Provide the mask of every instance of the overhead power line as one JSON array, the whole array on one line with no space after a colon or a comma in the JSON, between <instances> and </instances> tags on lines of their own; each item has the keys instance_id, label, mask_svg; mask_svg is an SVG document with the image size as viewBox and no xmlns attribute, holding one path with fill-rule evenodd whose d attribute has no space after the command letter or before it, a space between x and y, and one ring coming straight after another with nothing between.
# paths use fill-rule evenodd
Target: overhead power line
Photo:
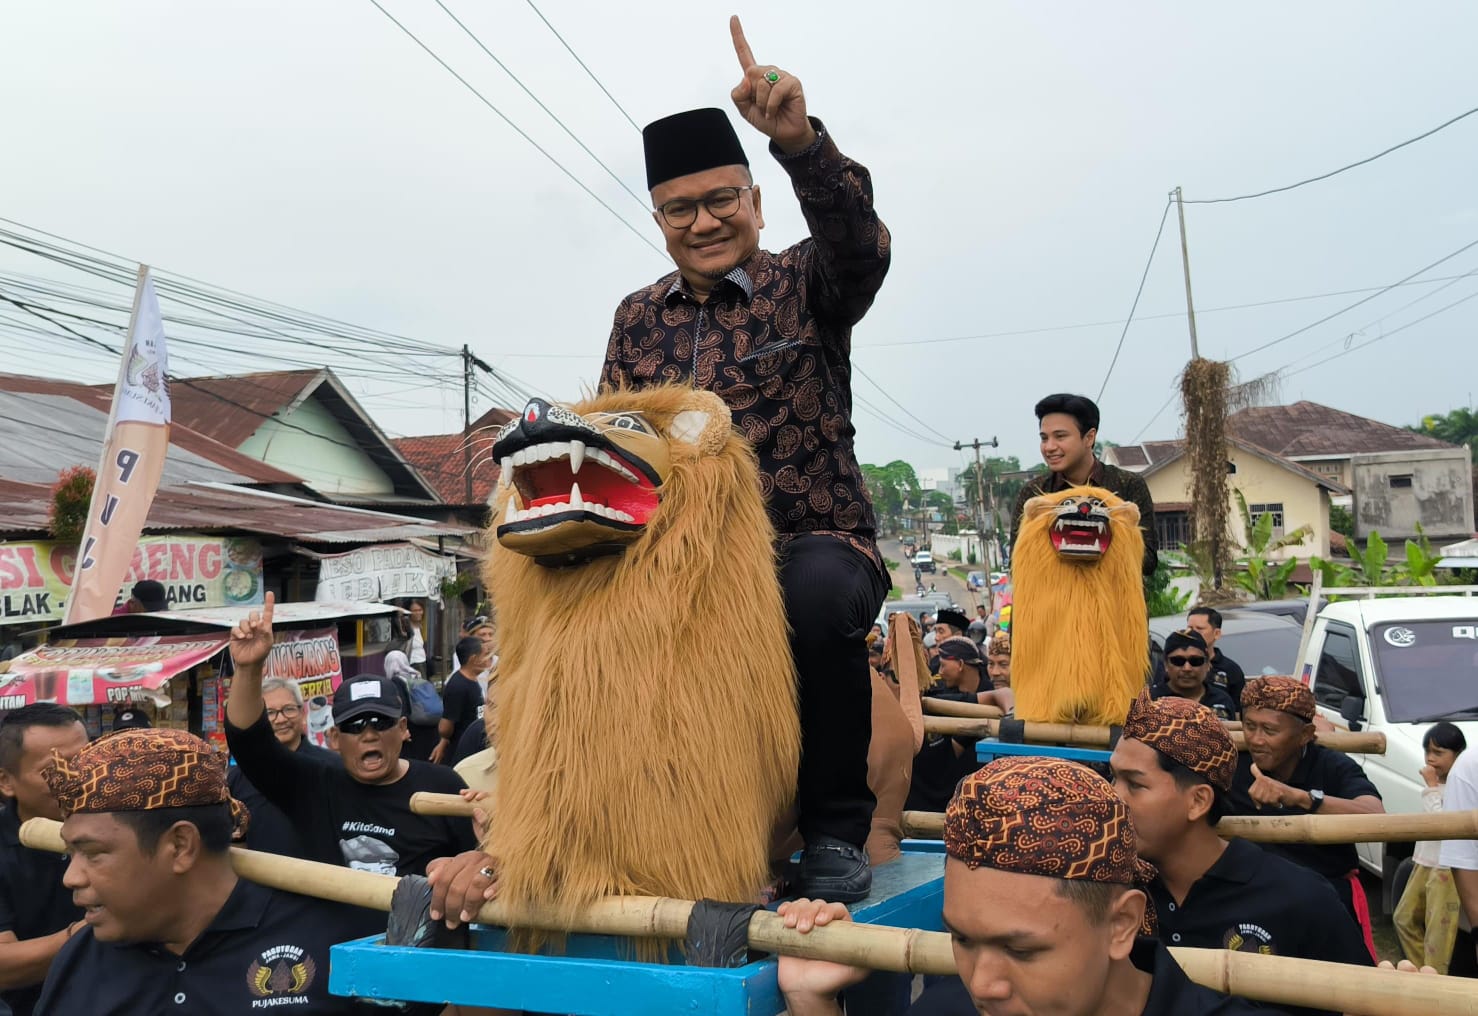
<instances>
[{"instance_id":1,"label":"overhead power line","mask_svg":"<svg viewBox=\"0 0 1478 1016\"><path fill-rule=\"evenodd\" d=\"M947 442L954 443L952 438L928 424L902 404L888 392L886 388L877 382L853 361L852 369L870 383L890 401L908 416L927 430Z\"/></svg>"},{"instance_id":2,"label":"overhead power line","mask_svg":"<svg viewBox=\"0 0 1478 1016\"><path fill-rule=\"evenodd\" d=\"M612 169L575 134L530 88L487 47L477 35L449 9L442 0L434 0L437 4L458 27L523 90L526 95L545 113L631 197L646 214L651 211L650 205L633 191L616 172Z\"/></svg>"},{"instance_id":3,"label":"overhead power line","mask_svg":"<svg viewBox=\"0 0 1478 1016\"><path fill-rule=\"evenodd\" d=\"M1391 337L1405 330L1478 297L1478 292L1474 292L1410 322L1309 365L1290 372L1286 376L1290 377L1307 371Z\"/></svg>"},{"instance_id":4,"label":"overhead power line","mask_svg":"<svg viewBox=\"0 0 1478 1016\"><path fill-rule=\"evenodd\" d=\"M1167 199L1156 233L1154 241L1140 280L1128 315L1124 322L1118 342L1096 399L1101 400L1118 359L1143 290L1163 233L1172 201Z\"/></svg>"},{"instance_id":5,"label":"overhead power line","mask_svg":"<svg viewBox=\"0 0 1478 1016\"><path fill-rule=\"evenodd\" d=\"M656 254L665 260L667 256L663 250L655 245L648 236L635 227L553 155L520 127L407 27L397 19L377 0L368 1L403 33L513 130L563 173L566 177L615 218L629 231Z\"/></svg>"},{"instance_id":6,"label":"overhead power line","mask_svg":"<svg viewBox=\"0 0 1478 1016\"><path fill-rule=\"evenodd\" d=\"M542 13L532 0L526 0L529 6L566 50L599 88L633 128L640 132L641 128L579 56L559 32Z\"/></svg>"},{"instance_id":7,"label":"overhead power line","mask_svg":"<svg viewBox=\"0 0 1478 1016\"><path fill-rule=\"evenodd\" d=\"M1450 126L1478 112L1478 107L1466 111L1423 133L1385 149L1373 155L1331 171L1290 184L1244 195L1211 199L1185 200L1184 204L1217 204L1244 201L1285 192L1327 179L1355 168L1368 164L1396 151L1429 137Z\"/></svg>"},{"instance_id":8,"label":"overhead power line","mask_svg":"<svg viewBox=\"0 0 1478 1016\"><path fill-rule=\"evenodd\" d=\"M1414 279L1430 270L1478 245L1477 239L1444 256L1398 281L1300 328L1248 350L1233 357L1226 362L1234 363L1306 332L1378 297L1399 285Z\"/></svg>"}]
</instances>

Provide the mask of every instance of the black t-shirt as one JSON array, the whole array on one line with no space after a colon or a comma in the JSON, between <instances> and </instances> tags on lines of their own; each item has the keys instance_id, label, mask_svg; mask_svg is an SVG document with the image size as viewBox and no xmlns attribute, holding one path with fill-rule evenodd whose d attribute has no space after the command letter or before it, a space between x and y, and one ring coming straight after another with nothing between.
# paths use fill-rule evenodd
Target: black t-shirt
<instances>
[{"instance_id":1,"label":"black t-shirt","mask_svg":"<svg viewBox=\"0 0 1478 1016\"><path fill-rule=\"evenodd\" d=\"M407 774L392 784L365 784L353 779L342 766L325 765L286 749L274 736L264 713L245 731L225 722L227 743L244 775L286 814L300 834L310 859L386 874L424 874L429 860L461 853L477 846L469 818L417 815L410 810L410 796L417 791L455 794L466 786L452 769L409 760Z\"/></svg>"},{"instance_id":2,"label":"black t-shirt","mask_svg":"<svg viewBox=\"0 0 1478 1016\"><path fill-rule=\"evenodd\" d=\"M356 909L270 889L240 879L209 927L179 956L156 944L118 944L97 942L90 927L77 932L53 961L35 1016L157 1016L168 1013L187 1013L191 1016L232 1016L261 1011L323 1016L356 1012L354 1000L329 995L329 946L356 937L362 931Z\"/></svg>"},{"instance_id":3,"label":"black t-shirt","mask_svg":"<svg viewBox=\"0 0 1478 1016\"><path fill-rule=\"evenodd\" d=\"M443 718L453 724L451 742L454 747L471 724L482 722L484 710L483 692L476 680L466 677L459 670L446 679L442 690Z\"/></svg>"},{"instance_id":4,"label":"black t-shirt","mask_svg":"<svg viewBox=\"0 0 1478 1016\"><path fill-rule=\"evenodd\" d=\"M44 937L60 931L83 916L83 911L72 903L72 892L63 886L62 879L68 863L66 855L27 847L19 842L19 820L12 801L0 809L0 932L10 931L21 941ZM8 1005L15 1016L30 1016L41 989L40 983L0 991L0 1003Z\"/></svg>"},{"instance_id":5,"label":"black t-shirt","mask_svg":"<svg viewBox=\"0 0 1478 1016\"><path fill-rule=\"evenodd\" d=\"M1286 784L1300 790L1321 789L1327 796L1350 799L1366 796L1380 797L1380 793L1358 764L1343 753L1312 743L1307 746ZM1264 849L1320 873L1330 880L1341 879L1359 865L1355 844L1266 844ZM1230 813L1244 815L1296 815L1309 813L1304 809L1295 807L1265 806L1259 808L1247 793L1253 781L1251 756L1242 751L1239 756L1231 792L1227 798Z\"/></svg>"},{"instance_id":6,"label":"black t-shirt","mask_svg":"<svg viewBox=\"0 0 1478 1016\"><path fill-rule=\"evenodd\" d=\"M1326 879L1301 866L1267 852L1249 841L1233 839L1216 863L1193 885L1181 904L1177 904L1157 877L1148 887L1155 906L1161 940L1172 946L1219 949L1368 966L1372 963L1361 932ZM1311 1014L1323 1011L1304 1009L1292 1012Z\"/></svg>"},{"instance_id":7,"label":"black t-shirt","mask_svg":"<svg viewBox=\"0 0 1478 1016\"><path fill-rule=\"evenodd\" d=\"M1238 707L1226 691L1209 681L1203 685L1205 691L1200 703L1215 712L1220 719L1233 720L1238 718ZM1159 679L1151 684L1150 691L1152 699L1158 699L1168 696L1178 696L1168 685L1168 679Z\"/></svg>"},{"instance_id":8,"label":"black t-shirt","mask_svg":"<svg viewBox=\"0 0 1478 1016\"><path fill-rule=\"evenodd\" d=\"M924 741L914 760L909 792L905 804L905 810L938 812L944 810L960 780L981 767L974 748L977 740L926 734ZM961 692L939 686L926 692L927 697L949 701L978 703L977 692ZM957 741L964 751L957 754L954 747Z\"/></svg>"},{"instance_id":9,"label":"black t-shirt","mask_svg":"<svg viewBox=\"0 0 1478 1016\"><path fill-rule=\"evenodd\" d=\"M468 757L487 748L487 735L486 726L482 723L474 723L467 728L459 739L455 742L450 764L456 766Z\"/></svg>"},{"instance_id":10,"label":"black t-shirt","mask_svg":"<svg viewBox=\"0 0 1478 1016\"><path fill-rule=\"evenodd\" d=\"M1240 710L1241 697L1246 680L1243 670L1236 662L1224 656L1219 648L1213 648L1209 680L1225 691Z\"/></svg>"},{"instance_id":11,"label":"black t-shirt","mask_svg":"<svg viewBox=\"0 0 1478 1016\"><path fill-rule=\"evenodd\" d=\"M243 845L249 849L302 858L310 857L308 850L297 830L284 812L270 801L246 778L238 764L227 769L227 785L231 795L248 808L251 818ZM295 750L299 756L314 760L321 764L343 766L338 754L313 744L305 735Z\"/></svg>"},{"instance_id":12,"label":"black t-shirt","mask_svg":"<svg viewBox=\"0 0 1478 1016\"><path fill-rule=\"evenodd\" d=\"M1227 996L1191 982L1161 942L1155 938L1140 937L1132 949L1131 961L1138 970L1152 974L1151 990L1140 1016L1276 1016L1283 1011L1258 1007L1240 998ZM908 1016L974 1016L976 1010L961 979L956 975L937 982L926 989L908 1010Z\"/></svg>"}]
</instances>

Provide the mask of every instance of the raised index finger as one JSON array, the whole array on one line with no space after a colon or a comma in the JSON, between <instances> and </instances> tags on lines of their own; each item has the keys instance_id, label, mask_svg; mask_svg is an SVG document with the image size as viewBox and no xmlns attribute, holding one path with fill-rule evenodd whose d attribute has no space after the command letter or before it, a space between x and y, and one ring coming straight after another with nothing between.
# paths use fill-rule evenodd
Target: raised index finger
<instances>
[{"instance_id":1,"label":"raised index finger","mask_svg":"<svg viewBox=\"0 0 1478 1016\"><path fill-rule=\"evenodd\" d=\"M270 631L272 625L275 602L275 594L269 590L265 595L263 610L261 616L263 622Z\"/></svg>"},{"instance_id":2,"label":"raised index finger","mask_svg":"<svg viewBox=\"0 0 1478 1016\"><path fill-rule=\"evenodd\" d=\"M757 64L745 37L740 20L737 15L732 15L730 21L731 34L738 59L742 70L746 72Z\"/></svg>"}]
</instances>

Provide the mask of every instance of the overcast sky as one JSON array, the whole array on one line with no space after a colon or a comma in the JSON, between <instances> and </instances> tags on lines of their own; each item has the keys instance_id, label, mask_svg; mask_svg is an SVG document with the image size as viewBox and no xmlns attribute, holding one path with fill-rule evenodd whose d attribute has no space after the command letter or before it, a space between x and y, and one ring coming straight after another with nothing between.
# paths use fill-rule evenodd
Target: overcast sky
<instances>
[{"instance_id":1,"label":"overcast sky","mask_svg":"<svg viewBox=\"0 0 1478 1016\"><path fill-rule=\"evenodd\" d=\"M1037 461L1033 401L1049 391L1099 392L1171 188L1201 200L1276 188L1357 161L1478 105L1472 59L1478 7L1470 3L765 3L739 9L758 59L795 73L842 149L873 171L877 208L894 235L893 267L875 306L854 333L859 457L868 462L905 458L921 468L961 463L942 440L1000 437L1002 452ZM0 216L258 297L452 347L463 344L528 387L566 399L594 380L617 301L671 266L514 132L366 0L214 2L10 2L0 16L0 88L6 111L0 150ZM1283 195L1185 209L1202 354L1230 358L1341 309L1368 293L1298 298L1388 285L1478 239L1478 115L1374 163ZM696 105L724 105L738 74L722 6L689 0L535 0L544 14L638 123ZM1478 367L1478 299L1282 382L1283 401L1309 399L1400 425L1471 403ZM640 137L522 0L443 2L644 200ZM1120 443L1177 435L1178 405L1156 416L1190 352L1174 210L1104 398L1102 435ZM381 2L641 233L660 246L660 232L641 206L562 133L432 0ZM1478 277L1403 287L1235 364L1242 377L1305 367L1478 292ZM446 386L409 364L404 383L350 377L370 410L396 435L459 429L458 363L445 360ZM25 343L0 327L10 370L110 381L117 367L67 344ZM740 125L766 199L765 247L778 250L805 235L793 197L758 134ZM0 269L91 285L98 281L0 247ZM1478 246L1423 278L1478 273ZM179 373L203 373L217 361L197 349Z\"/></svg>"}]
</instances>

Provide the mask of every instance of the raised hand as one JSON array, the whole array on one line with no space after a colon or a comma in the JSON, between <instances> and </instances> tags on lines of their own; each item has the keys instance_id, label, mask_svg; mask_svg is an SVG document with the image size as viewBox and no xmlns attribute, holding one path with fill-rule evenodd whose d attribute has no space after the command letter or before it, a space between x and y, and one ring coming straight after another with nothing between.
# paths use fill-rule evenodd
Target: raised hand
<instances>
[{"instance_id":1,"label":"raised hand","mask_svg":"<svg viewBox=\"0 0 1478 1016\"><path fill-rule=\"evenodd\" d=\"M234 666L238 672L244 669L260 668L271 651L273 644L272 626L275 598L272 592L267 591L262 612L252 612L232 629L229 638L229 650Z\"/></svg>"},{"instance_id":2,"label":"raised hand","mask_svg":"<svg viewBox=\"0 0 1478 1016\"><path fill-rule=\"evenodd\" d=\"M757 64L737 16L730 18L731 35L744 78L730 94L740 114L746 121L775 142L782 151L792 153L802 151L814 142L816 134L807 116L804 94L799 79L775 66Z\"/></svg>"},{"instance_id":3,"label":"raised hand","mask_svg":"<svg viewBox=\"0 0 1478 1016\"><path fill-rule=\"evenodd\" d=\"M1251 768L1253 781L1248 791L1249 796L1259 808L1265 805L1274 806L1289 806L1293 803L1289 798L1296 797L1299 792L1285 784L1264 774L1254 762Z\"/></svg>"}]
</instances>

